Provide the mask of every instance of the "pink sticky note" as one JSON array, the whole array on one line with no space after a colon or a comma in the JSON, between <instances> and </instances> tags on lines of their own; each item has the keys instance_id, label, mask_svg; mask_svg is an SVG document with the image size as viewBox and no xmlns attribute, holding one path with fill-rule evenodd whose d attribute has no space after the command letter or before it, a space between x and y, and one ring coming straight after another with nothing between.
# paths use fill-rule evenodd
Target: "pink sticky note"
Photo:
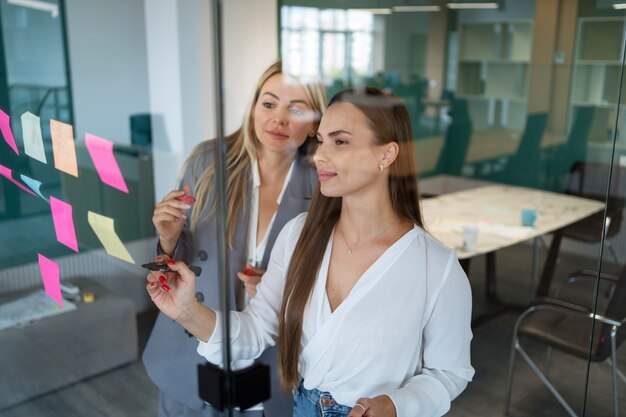
<instances>
[{"instance_id":1,"label":"pink sticky note","mask_svg":"<svg viewBox=\"0 0 626 417\"><path fill-rule=\"evenodd\" d=\"M46 294L61 306L63 306L63 301L60 288L59 267L57 263L40 254L38 254L39 265Z\"/></svg>"},{"instance_id":2,"label":"pink sticky note","mask_svg":"<svg viewBox=\"0 0 626 417\"><path fill-rule=\"evenodd\" d=\"M12 174L12 170L4 166L0 165L0 175L4 176L6 178L20 188L25 191L34 196L38 196L35 193L17 181L13 179Z\"/></svg>"},{"instance_id":3,"label":"pink sticky note","mask_svg":"<svg viewBox=\"0 0 626 417\"><path fill-rule=\"evenodd\" d=\"M78 252L78 247L72 214L72 205L57 199L51 196L50 201L51 209L57 240L63 244L77 252Z\"/></svg>"},{"instance_id":4,"label":"pink sticky note","mask_svg":"<svg viewBox=\"0 0 626 417\"><path fill-rule=\"evenodd\" d=\"M100 178L102 182L112 187L128 193L128 189L119 167L113 153L113 144L112 142L86 132L85 137L86 146Z\"/></svg>"},{"instance_id":5,"label":"pink sticky note","mask_svg":"<svg viewBox=\"0 0 626 417\"><path fill-rule=\"evenodd\" d=\"M10 118L4 111L0 110L0 130L2 133L7 144L13 149L15 153L19 155L19 151L15 142L10 123Z\"/></svg>"},{"instance_id":6,"label":"pink sticky note","mask_svg":"<svg viewBox=\"0 0 626 417\"><path fill-rule=\"evenodd\" d=\"M50 127L55 167L56 168L68 174L78 177L78 172L75 145L72 126L52 119L50 119Z\"/></svg>"}]
</instances>

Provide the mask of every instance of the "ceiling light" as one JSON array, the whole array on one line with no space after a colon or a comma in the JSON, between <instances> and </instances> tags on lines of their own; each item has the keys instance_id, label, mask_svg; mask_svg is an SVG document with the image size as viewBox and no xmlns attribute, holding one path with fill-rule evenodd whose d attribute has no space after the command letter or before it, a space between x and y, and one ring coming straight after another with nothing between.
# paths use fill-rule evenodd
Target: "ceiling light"
<instances>
[{"instance_id":1,"label":"ceiling light","mask_svg":"<svg viewBox=\"0 0 626 417\"><path fill-rule=\"evenodd\" d=\"M614 5L613 3L613 8L619 10L626 9L626 3L615 3Z\"/></svg>"},{"instance_id":2,"label":"ceiling light","mask_svg":"<svg viewBox=\"0 0 626 417\"><path fill-rule=\"evenodd\" d=\"M50 12L53 18L56 18L58 15L58 5L39 0L7 0L8 4L19 6L42 11Z\"/></svg>"},{"instance_id":3,"label":"ceiling light","mask_svg":"<svg viewBox=\"0 0 626 417\"><path fill-rule=\"evenodd\" d=\"M437 12L441 10L441 7L436 5L425 5L421 6L395 6L392 8L394 12Z\"/></svg>"},{"instance_id":4,"label":"ceiling light","mask_svg":"<svg viewBox=\"0 0 626 417\"><path fill-rule=\"evenodd\" d=\"M499 9L498 3L493 2L491 3L447 3L447 7L450 9Z\"/></svg>"},{"instance_id":5,"label":"ceiling light","mask_svg":"<svg viewBox=\"0 0 626 417\"><path fill-rule=\"evenodd\" d=\"M392 9L390 8L360 8L358 9L348 9L348 11L362 11L369 12L373 14L382 15L388 15L392 13Z\"/></svg>"}]
</instances>

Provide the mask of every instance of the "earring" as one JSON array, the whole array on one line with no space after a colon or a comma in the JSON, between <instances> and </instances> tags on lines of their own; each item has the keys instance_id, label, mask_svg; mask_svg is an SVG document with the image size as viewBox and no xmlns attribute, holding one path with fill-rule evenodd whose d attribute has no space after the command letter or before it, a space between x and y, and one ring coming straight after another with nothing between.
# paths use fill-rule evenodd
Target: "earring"
<instances>
[{"instance_id":1,"label":"earring","mask_svg":"<svg viewBox=\"0 0 626 417\"><path fill-rule=\"evenodd\" d=\"M384 165L382 164L380 164L379 167L380 172L382 173L384 169Z\"/></svg>"}]
</instances>

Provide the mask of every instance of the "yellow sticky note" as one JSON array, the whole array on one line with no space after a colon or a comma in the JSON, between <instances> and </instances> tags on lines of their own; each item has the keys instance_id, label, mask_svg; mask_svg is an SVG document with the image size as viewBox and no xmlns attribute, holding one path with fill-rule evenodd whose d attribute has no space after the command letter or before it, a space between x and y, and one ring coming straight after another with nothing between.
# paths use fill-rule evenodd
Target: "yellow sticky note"
<instances>
[{"instance_id":1,"label":"yellow sticky note","mask_svg":"<svg viewBox=\"0 0 626 417\"><path fill-rule=\"evenodd\" d=\"M73 131L73 126L51 119L50 122L51 138L52 140L55 168L74 176L78 177L77 163L76 154Z\"/></svg>"},{"instance_id":2,"label":"yellow sticky note","mask_svg":"<svg viewBox=\"0 0 626 417\"><path fill-rule=\"evenodd\" d=\"M113 256L130 263L135 264L136 263L120 239L115 230L115 224L112 218L89 211L88 212L88 222L109 255Z\"/></svg>"}]
</instances>

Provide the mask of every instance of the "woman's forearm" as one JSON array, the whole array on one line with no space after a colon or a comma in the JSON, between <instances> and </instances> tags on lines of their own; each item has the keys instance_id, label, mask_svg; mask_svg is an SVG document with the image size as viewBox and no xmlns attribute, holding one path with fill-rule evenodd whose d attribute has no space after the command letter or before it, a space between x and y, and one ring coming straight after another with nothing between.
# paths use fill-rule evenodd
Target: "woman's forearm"
<instances>
[{"instance_id":1,"label":"woman's forearm","mask_svg":"<svg viewBox=\"0 0 626 417\"><path fill-rule=\"evenodd\" d=\"M213 333L216 323L216 314L213 310L201 303L193 303L188 312L187 312L176 319L178 323L191 333L198 339L204 342L207 342Z\"/></svg>"}]
</instances>

